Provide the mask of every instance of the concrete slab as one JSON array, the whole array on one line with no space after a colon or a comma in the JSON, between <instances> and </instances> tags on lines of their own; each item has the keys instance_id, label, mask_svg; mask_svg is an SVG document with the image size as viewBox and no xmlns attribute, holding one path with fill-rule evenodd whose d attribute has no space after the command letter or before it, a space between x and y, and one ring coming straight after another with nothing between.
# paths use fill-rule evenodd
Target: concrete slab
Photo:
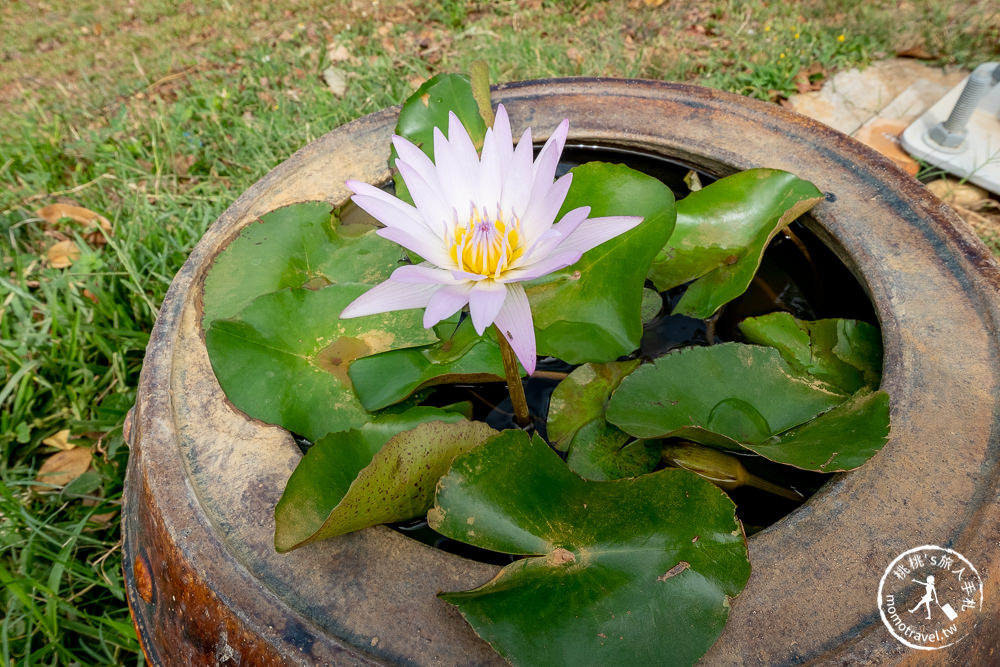
<instances>
[{"instance_id":1,"label":"concrete slab","mask_svg":"<svg viewBox=\"0 0 1000 667\"><path fill-rule=\"evenodd\" d=\"M891 118L900 115L911 120L919 115L935 101L938 89L946 91L961 81L966 74L962 71L930 67L918 61L898 58L877 62L863 70L854 69L838 73L819 90L789 97L788 104L792 109L825 123L847 134L854 134L868 121L877 116ZM909 92L908 97L896 100L917 81L927 82ZM898 102L888 117L881 113L893 102Z\"/></svg>"}]
</instances>

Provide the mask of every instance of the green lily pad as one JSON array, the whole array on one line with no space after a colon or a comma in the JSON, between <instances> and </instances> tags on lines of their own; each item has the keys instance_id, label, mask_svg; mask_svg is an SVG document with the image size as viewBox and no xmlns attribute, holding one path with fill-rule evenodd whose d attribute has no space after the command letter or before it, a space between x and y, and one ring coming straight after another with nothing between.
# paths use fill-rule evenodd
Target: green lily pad
<instances>
[{"instance_id":1,"label":"green lily pad","mask_svg":"<svg viewBox=\"0 0 1000 667\"><path fill-rule=\"evenodd\" d=\"M728 617L729 599L742 591L750 572L745 541L731 502L720 489L684 470L668 469L633 479L589 482L572 473L542 440L517 431L507 431L457 459L439 484L434 508L427 514L431 527L448 536L486 549L528 556L504 568L493 580L471 591L440 594L457 608L482 638L514 665L553 665L694 664L715 641Z\"/></svg>"},{"instance_id":2,"label":"green lily pad","mask_svg":"<svg viewBox=\"0 0 1000 667\"><path fill-rule=\"evenodd\" d=\"M422 407L363 429L330 434L313 444L293 473L275 510L275 546L278 551L284 552L312 542L380 524L410 519L424 514L432 504L436 484L456 456L481 444L497 432L484 423L467 421L456 415L450 416L438 409Z\"/></svg>"},{"instance_id":3,"label":"green lily pad","mask_svg":"<svg viewBox=\"0 0 1000 667\"><path fill-rule=\"evenodd\" d=\"M420 311L409 310L341 320L338 314L354 299L369 289L367 285L335 284L319 290L291 289L265 295L255 300L234 319L213 321L206 333L206 343L213 368L222 388L233 405L250 416L285 428L315 441L328 433L359 427L371 418L352 391L348 372L352 360L394 348L424 345L436 340L433 332L422 328Z\"/></svg>"},{"instance_id":4,"label":"green lily pad","mask_svg":"<svg viewBox=\"0 0 1000 667\"><path fill-rule=\"evenodd\" d=\"M399 263L403 253L399 246L374 234L375 225L354 224L343 227L329 203L307 202L287 206L270 212L245 227L236 238L219 253L206 276L204 291L204 324L234 316L257 297L284 289L298 287L319 287L335 283L355 283L373 285L385 280Z\"/></svg>"},{"instance_id":5,"label":"green lily pad","mask_svg":"<svg viewBox=\"0 0 1000 667\"><path fill-rule=\"evenodd\" d=\"M822 472L841 472L859 467L883 447L889 435L889 395L885 392L862 389L848 400L813 420L760 443L746 444L747 448L771 460L804 469Z\"/></svg>"},{"instance_id":6,"label":"green lily pad","mask_svg":"<svg viewBox=\"0 0 1000 667\"><path fill-rule=\"evenodd\" d=\"M419 389L445 383L472 383L502 381L505 375L500 348L492 336L480 336L476 334L470 318L465 318L456 329L454 319L434 327L441 339L428 347L393 350L356 360L351 366L349 374L357 396L367 410L376 410L400 401Z\"/></svg>"},{"instance_id":7,"label":"green lily pad","mask_svg":"<svg viewBox=\"0 0 1000 667\"><path fill-rule=\"evenodd\" d=\"M643 287L650 262L669 237L674 225L675 211L672 191L659 180L621 165L592 162L574 168L572 184L559 215L581 206L591 206L590 217L630 215L645 217L638 226L588 251L573 265L526 283L526 290L531 306L539 355L555 356L570 363L605 362L629 353L638 347L642 332Z\"/></svg>"},{"instance_id":8,"label":"green lily pad","mask_svg":"<svg viewBox=\"0 0 1000 667\"><path fill-rule=\"evenodd\" d=\"M606 419L637 438L681 437L703 444L737 450L748 443L758 443L808 421L846 400L847 396L810 377L797 374L774 348L734 343L725 343L708 347L686 349L660 357L654 363L643 365L623 380L609 401Z\"/></svg>"},{"instance_id":9,"label":"green lily pad","mask_svg":"<svg viewBox=\"0 0 1000 667\"><path fill-rule=\"evenodd\" d=\"M659 441L635 440L628 434L600 418L585 425L574 434L566 461L567 466L574 472L586 479L601 481L635 477L652 472L659 462L662 446Z\"/></svg>"},{"instance_id":10,"label":"green lily pad","mask_svg":"<svg viewBox=\"0 0 1000 667\"><path fill-rule=\"evenodd\" d=\"M547 433L550 444L560 451L567 451L572 440L578 430L586 424L598 418L603 421L606 405L612 392L617 388L622 379L639 366L640 360L630 360L619 362L610 362L601 364L593 363L584 364L573 370L554 390L550 399L547 423Z\"/></svg>"},{"instance_id":11,"label":"green lily pad","mask_svg":"<svg viewBox=\"0 0 1000 667\"><path fill-rule=\"evenodd\" d=\"M649 276L658 290L666 290L693 280L672 313L707 319L726 303L742 294L746 290L758 268L765 249L770 241L779 231L822 199L823 195L814 185L786 172L770 169L750 169L721 179L689 195L677 203L677 223L673 234L652 263Z\"/></svg>"},{"instance_id":12,"label":"green lily pad","mask_svg":"<svg viewBox=\"0 0 1000 667\"><path fill-rule=\"evenodd\" d=\"M744 320L739 324L740 331L752 343L774 347L793 368L827 382L843 392L853 393L864 387L877 388L881 376L882 352L880 332L877 327L861 321L842 319L828 319L813 321L800 320L784 311Z\"/></svg>"},{"instance_id":13,"label":"green lily pad","mask_svg":"<svg viewBox=\"0 0 1000 667\"><path fill-rule=\"evenodd\" d=\"M446 136L449 122L449 112L454 112L462 123L476 147L481 149L487 127L480 113L468 76L460 74L439 74L425 81L403 104L394 133L411 141L433 160L433 130L438 127ZM405 201L413 203L402 177L395 173L395 195ZM390 166L394 166L398 155L393 147L390 159Z\"/></svg>"}]
</instances>

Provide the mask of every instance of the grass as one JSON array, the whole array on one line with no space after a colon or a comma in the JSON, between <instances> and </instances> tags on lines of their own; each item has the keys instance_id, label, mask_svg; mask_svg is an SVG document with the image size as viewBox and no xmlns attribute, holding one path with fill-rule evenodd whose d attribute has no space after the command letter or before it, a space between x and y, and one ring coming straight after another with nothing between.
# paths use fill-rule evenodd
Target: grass
<instances>
[{"instance_id":1,"label":"grass","mask_svg":"<svg viewBox=\"0 0 1000 667\"><path fill-rule=\"evenodd\" d=\"M464 70L474 58L486 58L496 81L556 76L606 75L689 81L777 101L840 70L909 49L940 63L971 65L996 58L1000 19L992 3L924 0L907 3L715 1L709 2L502 0L495 2L322 2L286 0L247 8L230 2L108 2L46 3L21 0L0 7L6 65L0 72L0 417L0 588L0 651L5 665L139 664L142 660L124 601L117 515L127 454L120 427L132 401L148 336L171 278L205 229L236 196L299 147L352 118L400 101L421 80L437 72ZM42 441L63 429L93 454L91 469L68 485L36 489L38 469L56 450ZM70 221L45 221L36 210L56 202L75 204L105 216L113 228L107 233ZM55 268L47 258L51 246L72 240L81 256L68 268ZM339 99L330 92L321 75L330 66L344 74L347 89Z\"/></svg>"}]
</instances>

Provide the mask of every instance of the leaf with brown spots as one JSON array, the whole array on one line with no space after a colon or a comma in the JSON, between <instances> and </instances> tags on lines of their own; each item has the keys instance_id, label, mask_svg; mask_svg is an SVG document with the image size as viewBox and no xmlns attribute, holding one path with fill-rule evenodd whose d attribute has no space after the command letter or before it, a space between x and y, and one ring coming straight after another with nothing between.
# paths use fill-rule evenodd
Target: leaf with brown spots
<instances>
[{"instance_id":1,"label":"leaf with brown spots","mask_svg":"<svg viewBox=\"0 0 1000 667\"><path fill-rule=\"evenodd\" d=\"M472 422L461 419L450 424L438 420L447 417L436 408L418 407L402 415L397 425L401 431L386 441L383 432L373 434L371 428L332 434L320 440L308 452L290 479L275 511L276 528L275 544L278 551L287 551L312 542L379 524L411 519L425 514L432 504L436 484L456 456L480 445L498 432L481 422ZM413 427L414 419L405 419L406 415L419 415L422 422Z\"/></svg>"},{"instance_id":2,"label":"leaf with brown spots","mask_svg":"<svg viewBox=\"0 0 1000 667\"><path fill-rule=\"evenodd\" d=\"M280 426L315 441L328 433L359 427L371 419L351 388L348 370L354 359L392 349L424 345L438 340L432 331L422 327L422 311L414 309L341 320L339 314L349 303L369 289L367 285L333 284L320 290L292 289L265 295L255 300L235 318L213 321L206 334L206 342L215 374L232 404L252 417Z\"/></svg>"}]
</instances>

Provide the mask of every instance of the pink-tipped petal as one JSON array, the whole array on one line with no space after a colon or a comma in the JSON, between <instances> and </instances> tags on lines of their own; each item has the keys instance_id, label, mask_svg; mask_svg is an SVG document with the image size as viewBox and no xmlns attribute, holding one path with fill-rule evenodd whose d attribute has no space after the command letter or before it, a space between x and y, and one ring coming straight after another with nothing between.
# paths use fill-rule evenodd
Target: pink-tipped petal
<instances>
[{"instance_id":1,"label":"pink-tipped petal","mask_svg":"<svg viewBox=\"0 0 1000 667\"><path fill-rule=\"evenodd\" d=\"M507 296L501 309L495 318L494 323L510 345L518 359L529 375L534 372L536 364L536 344L529 302L522 286L516 282L507 286Z\"/></svg>"},{"instance_id":2,"label":"pink-tipped petal","mask_svg":"<svg viewBox=\"0 0 1000 667\"><path fill-rule=\"evenodd\" d=\"M565 199L572 182L572 174L567 173L555 182L543 187L541 183L536 183L536 187L533 191L527 208L521 216L522 228L527 242L530 246L544 231L550 229Z\"/></svg>"},{"instance_id":3,"label":"pink-tipped petal","mask_svg":"<svg viewBox=\"0 0 1000 667\"><path fill-rule=\"evenodd\" d=\"M416 265L407 265L401 266L394 270L391 276L392 280L399 282L423 284L456 285L466 281L454 278L451 271L434 266L427 262Z\"/></svg>"},{"instance_id":4,"label":"pink-tipped petal","mask_svg":"<svg viewBox=\"0 0 1000 667\"><path fill-rule=\"evenodd\" d=\"M509 283L515 281L519 282L528 281L574 264L580 259L582 253L575 250L563 251L561 248L554 253L533 264L507 271L499 282Z\"/></svg>"},{"instance_id":5,"label":"pink-tipped petal","mask_svg":"<svg viewBox=\"0 0 1000 667\"><path fill-rule=\"evenodd\" d=\"M462 215L466 215L472 203L476 202L476 180L478 176L478 157L460 121L456 127L451 128L456 136L456 142L446 139L440 129L434 127L434 151L437 179L449 202ZM467 144L460 139L463 135ZM471 154L467 153L467 147Z\"/></svg>"},{"instance_id":6,"label":"pink-tipped petal","mask_svg":"<svg viewBox=\"0 0 1000 667\"><path fill-rule=\"evenodd\" d=\"M425 223L415 208L396 198L377 197L367 194L355 194L351 198L356 205L387 227L396 227L404 229L412 229L416 227L426 227Z\"/></svg>"},{"instance_id":7,"label":"pink-tipped petal","mask_svg":"<svg viewBox=\"0 0 1000 667\"><path fill-rule=\"evenodd\" d=\"M503 305L507 295L508 291L505 285L489 280L483 280L475 284L469 294L469 307L474 327L480 336L487 327L491 325Z\"/></svg>"},{"instance_id":8,"label":"pink-tipped petal","mask_svg":"<svg viewBox=\"0 0 1000 667\"><path fill-rule=\"evenodd\" d=\"M542 185L551 184L568 134L569 123L568 119L564 119L543 146L532 166L532 180L535 184Z\"/></svg>"},{"instance_id":9,"label":"pink-tipped petal","mask_svg":"<svg viewBox=\"0 0 1000 667\"><path fill-rule=\"evenodd\" d=\"M394 134L392 141L393 146L396 150L399 160L403 160L420 173L433 173L434 169L434 164L430 157L425 154L420 148L405 138Z\"/></svg>"},{"instance_id":10,"label":"pink-tipped petal","mask_svg":"<svg viewBox=\"0 0 1000 667\"><path fill-rule=\"evenodd\" d=\"M431 230L440 238L444 238L448 230L454 222L452 209L448 205L449 199L445 196L436 180L427 178L406 161L398 160L396 165L427 228Z\"/></svg>"},{"instance_id":11,"label":"pink-tipped petal","mask_svg":"<svg viewBox=\"0 0 1000 667\"><path fill-rule=\"evenodd\" d=\"M425 307L436 290L440 289L439 285L400 283L389 279L367 291L356 299L341 312L340 318L345 319L386 312Z\"/></svg>"},{"instance_id":12,"label":"pink-tipped petal","mask_svg":"<svg viewBox=\"0 0 1000 667\"><path fill-rule=\"evenodd\" d=\"M492 130L497 147L497 155L501 172L504 172L508 169L513 156L513 145L512 134L508 115L504 106L499 104L495 113L495 118Z\"/></svg>"},{"instance_id":13,"label":"pink-tipped petal","mask_svg":"<svg viewBox=\"0 0 1000 667\"><path fill-rule=\"evenodd\" d=\"M413 235L399 228L386 227L377 230L376 234L402 246L426 260L438 266L449 267L455 264L448 255L443 246L434 235L418 233L425 228L414 229Z\"/></svg>"},{"instance_id":14,"label":"pink-tipped petal","mask_svg":"<svg viewBox=\"0 0 1000 667\"><path fill-rule=\"evenodd\" d=\"M521 215L526 208L528 204L532 186L532 156L531 131L528 127L521 137L514 151L509 165L505 173L500 202L500 206L505 215Z\"/></svg>"},{"instance_id":15,"label":"pink-tipped petal","mask_svg":"<svg viewBox=\"0 0 1000 667\"><path fill-rule=\"evenodd\" d=\"M444 286L433 293L423 315L423 327L429 328L446 318L456 313L468 303L471 285Z\"/></svg>"},{"instance_id":16,"label":"pink-tipped petal","mask_svg":"<svg viewBox=\"0 0 1000 667\"><path fill-rule=\"evenodd\" d=\"M593 218L586 220L564 241L558 247L559 251L575 250L584 253L597 246L617 236L634 228L641 222L643 218L631 216L610 216L612 217Z\"/></svg>"}]
</instances>

